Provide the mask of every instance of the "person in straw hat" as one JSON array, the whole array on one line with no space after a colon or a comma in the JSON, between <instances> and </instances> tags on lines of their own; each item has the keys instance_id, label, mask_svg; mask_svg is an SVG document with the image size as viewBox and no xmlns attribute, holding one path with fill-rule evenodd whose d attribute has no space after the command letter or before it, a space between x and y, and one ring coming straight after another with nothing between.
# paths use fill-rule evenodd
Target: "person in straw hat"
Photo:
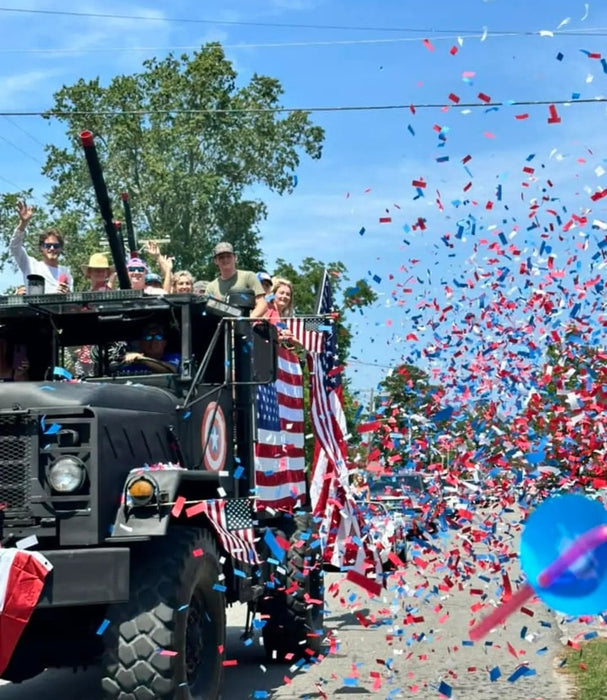
<instances>
[{"instance_id":1,"label":"person in straw hat","mask_svg":"<svg viewBox=\"0 0 607 700\"><path fill-rule=\"evenodd\" d=\"M114 266L110 265L107 256L101 253L95 253L90 256L88 265L82 265L82 270L85 277L89 280L90 286L90 291L110 291L112 288L112 283L115 270Z\"/></svg>"}]
</instances>

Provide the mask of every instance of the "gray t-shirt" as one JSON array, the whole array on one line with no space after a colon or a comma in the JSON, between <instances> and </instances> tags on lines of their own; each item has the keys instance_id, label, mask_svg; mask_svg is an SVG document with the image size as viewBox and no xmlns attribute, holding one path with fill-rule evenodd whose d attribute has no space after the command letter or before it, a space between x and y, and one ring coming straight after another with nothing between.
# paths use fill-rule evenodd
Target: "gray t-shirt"
<instances>
[{"instance_id":1,"label":"gray t-shirt","mask_svg":"<svg viewBox=\"0 0 607 700\"><path fill-rule=\"evenodd\" d=\"M255 273L247 270L236 270L236 274L225 280L219 277L211 281L207 286L205 294L224 300L230 291L239 291L252 290L255 296L265 295L264 290Z\"/></svg>"}]
</instances>

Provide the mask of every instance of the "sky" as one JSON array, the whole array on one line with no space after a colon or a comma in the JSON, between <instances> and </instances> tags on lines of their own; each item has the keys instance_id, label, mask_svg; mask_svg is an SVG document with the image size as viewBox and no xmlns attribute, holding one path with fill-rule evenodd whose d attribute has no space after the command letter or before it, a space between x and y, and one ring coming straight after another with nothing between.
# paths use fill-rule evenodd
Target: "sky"
<instances>
[{"instance_id":1,"label":"sky","mask_svg":"<svg viewBox=\"0 0 607 700\"><path fill-rule=\"evenodd\" d=\"M243 84L256 72L276 77L284 85L283 106L310 109L313 121L326 129L322 159L302 159L293 193L282 197L256 187L251 193L267 202L269 215L260 228L269 271L278 257L297 264L306 256L345 263L350 280L366 278L380 297L376 306L348 316L355 335L347 374L363 401L391 368L404 361L418 363L437 378L463 370L452 386L464 396L480 371L477 359L492 354L495 368L530 357L529 333L543 338L586 312L596 320L604 267L600 221L607 220L607 199L590 198L605 185L605 145L607 65L600 52L607 32L607 6L598 2L498 0L439 0L428 4L399 0L223 0L219 2L119 2L26 0L0 3L0 192L34 188L33 204L41 203L50 184L41 174L45 144L64 145L62 126L34 115L51 107L53 93L63 86L100 76L103 85L116 75L136 72L145 58L195 50L209 40L221 41ZM548 294L560 311L545 313L538 298ZM16 282L16 275L3 274L3 287Z\"/></svg>"}]
</instances>

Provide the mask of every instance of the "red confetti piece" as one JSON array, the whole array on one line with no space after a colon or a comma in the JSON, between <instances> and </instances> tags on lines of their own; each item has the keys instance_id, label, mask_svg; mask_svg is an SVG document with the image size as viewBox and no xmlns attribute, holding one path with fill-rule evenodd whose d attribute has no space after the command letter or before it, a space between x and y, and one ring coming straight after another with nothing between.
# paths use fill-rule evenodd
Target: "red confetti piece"
<instances>
[{"instance_id":1,"label":"red confetti piece","mask_svg":"<svg viewBox=\"0 0 607 700\"><path fill-rule=\"evenodd\" d=\"M525 120L529 118L529 114L527 113L521 113L523 114L519 114L515 115L515 119L518 120Z\"/></svg>"},{"instance_id":2,"label":"red confetti piece","mask_svg":"<svg viewBox=\"0 0 607 700\"><path fill-rule=\"evenodd\" d=\"M390 223L392 222L392 218L390 217L380 217L379 219L379 223L381 224Z\"/></svg>"},{"instance_id":3,"label":"red confetti piece","mask_svg":"<svg viewBox=\"0 0 607 700\"><path fill-rule=\"evenodd\" d=\"M171 511L171 517L179 517L186 501L186 498L183 496L178 496L175 502Z\"/></svg>"},{"instance_id":4,"label":"red confetti piece","mask_svg":"<svg viewBox=\"0 0 607 700\"><path fill-rule=\"evenodd\" d=\"M456 95L454 93L450 93L448 97L448 99L457 104L460 102L460 98Z\"/></svg>"},{"instance_id":5,"label":"red confetti piece","mask_svg":"<svg viewBox=\"0 0 607 700\"><path fill-rule=\"evenodd\" d=\"M349 570L346 575L346 580L347 580L364 589L370 594L376 596L380 595L382 589L381 584L353 570Z\"/></svg>"},{"instance_id":6,"label":"red confetti piece","mask_svg":"<svg viewBox=\"0 0 607 700\"><path fill-rule=\"evenodd\" d=\"M561 119L558 114L556 108L557 107L553 104L552 103L549 107L549 113L550 115L547 121L548 121L549 124L560 123Z\"/></svg>"},{"instance_id":7,"label":"red confetti piece","mask_svg":"<svg viewBox=\"0 0 607 700\"><path fill-rule=\"evenodd\" d=\"M434 51L434 48L432 44L429 39L424 39L423 42L424 46L430 51Z\"/></svg>"},{"instance_id":8,"label":"red confetti piece","mask_svg":"<svg viewBox=\"0 0 607 700\"><path fill-rule=\"evenodd\" d=\"M478 98L482 101L486 103L490 103L491 102L491 98L487 95L484 93L480 92L478 95Z\"/></svg>"},{"instance_id":9,"label":"red confetti piece","mask_svg":"<svg viewBox=\"0 0 607 700\"><path fill-rule=\"evenodd\" d=\"M454 45L455 46L452 46L449 52L452 56L456 55L458 52L458 47Z\"/></svg>"},{"instance_id":10,"label":"red confetti piece","mask_svg":"<svg viewBox=\"0 0 607 700\"><path fill-rule=\"evenodd\" d=\"M222 664L224 667L228 667L237 666L239 662L235 659L227 659L223 660Z\"/></svg>"}]
</instances>

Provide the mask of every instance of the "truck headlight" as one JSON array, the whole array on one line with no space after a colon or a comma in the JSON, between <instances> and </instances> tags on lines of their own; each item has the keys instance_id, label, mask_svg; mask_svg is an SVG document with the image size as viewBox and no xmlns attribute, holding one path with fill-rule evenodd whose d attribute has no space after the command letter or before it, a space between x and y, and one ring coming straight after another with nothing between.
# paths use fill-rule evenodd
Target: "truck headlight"
<instances>
[{"instance_id":1,"label":"truck headlight","mask_svg":"<svg viewBox=\"0 0 607 700\"><path fill-rule=\"evenodd\" d=\"M65 456L60 458L49 467L48 474L48 480L54 491L61 493L70 493L79 489L84 483L86 472L84 464L79 458L72 456Z\"/></svg>"}]
</instances>

